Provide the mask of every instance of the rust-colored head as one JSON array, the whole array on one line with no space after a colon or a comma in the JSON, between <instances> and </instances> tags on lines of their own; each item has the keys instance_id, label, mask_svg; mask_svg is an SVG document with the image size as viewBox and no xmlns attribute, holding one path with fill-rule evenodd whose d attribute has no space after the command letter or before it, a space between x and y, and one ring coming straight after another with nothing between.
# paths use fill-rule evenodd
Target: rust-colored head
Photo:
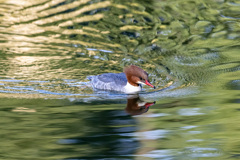
<instances>
[{"instance_id":1,"label":"rust-colored head","mask_svg":"<svg viewBox=\"0 0 240 160\"><path fill-rule=\"evenodd\" d=\"M148 78L148 74L144 70L139 67L134 65L130 65L130 66L124 68L124 72L126 75L128 81L131 85L135 86L139 86L139 84L143 84L153 87L155 90L155 86L154 86L149 82Z\"/></svg>"}]
</instances>

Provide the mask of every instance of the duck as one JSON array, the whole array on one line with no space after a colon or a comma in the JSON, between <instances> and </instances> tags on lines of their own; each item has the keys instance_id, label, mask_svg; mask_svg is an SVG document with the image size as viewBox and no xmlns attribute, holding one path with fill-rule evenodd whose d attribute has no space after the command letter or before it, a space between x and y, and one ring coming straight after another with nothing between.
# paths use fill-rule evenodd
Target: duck
<instances>
[{"instance_id":1,"label":"duck","mask_svg":"<svg viewBox=\"0 0 240 160\"><path fill-rule=\"evenodd\" d=\"M155 89L155 86L150 83L148 77L148 73L141 68L135 65L131 65L124 68L122 73L106 73L98 75L89 76L87 77L90 81L93 89L102 90L113 91L120 92L128 94L132 94L140 92L142 89L142 85L147 85Z\"/></svg>"}]
</instances>

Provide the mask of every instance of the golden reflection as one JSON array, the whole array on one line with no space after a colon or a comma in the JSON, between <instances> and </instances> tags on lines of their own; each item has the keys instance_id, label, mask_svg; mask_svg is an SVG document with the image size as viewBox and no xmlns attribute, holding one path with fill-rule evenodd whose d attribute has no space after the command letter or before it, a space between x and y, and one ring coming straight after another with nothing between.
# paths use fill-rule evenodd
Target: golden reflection
<instances>
[{"instance_id":1,"label":"golden reflection","mask_svg":"<svg viewBox=\"0 0 240 160\"><path fill-rule=\"evenodd\" d=\"M20 57L16 57L13 59L13 63L20 65L28 65L35 64L35 62L40 60L42 60L40 59L45 60L41 58L43 57L39 57L27 56L18 56Z\"/></svg>"},{"instance_id":2,"label":"golden reflection","mask_svg":"<svg viewBox=\"0 0 240 160\"><path fill-rule=\"evenodd\" d=\"M114 4L116 3L112 4L112 6L116 7L114 8L123 9L128 9L128 7L124 5L120 4Z\"/></svg>"},{"instance_id":3,"label":"golden reflection","mask_svg":"<svg viewBox=\"0 0 240 160\"><path fill-rule=\"evenodd\" d=\"M99 29L86 26L85 26L81 28L84 30L93 31L97 33L101 31Z\"/></svg>"},{"instance_id":4,"label":"golden reflection","mask_svg":"<svg viewBox=\"0 0 240 160\"><path fill-rule=\"evenodd\" d=\"M131 25L127 25L119 28L121 29L119 30L137 30L138 31L143 29L150 28L148 27L139 26Z\"/></svg>"},{"instance_id":5,"label":"golden reflection","mask_svg":"<svg viewBox=\"0 0 240 160\"><path fill-rule=\"evenodd\" d=\"M10 61L12 65L12 69L8 71L10 75L13 75L13 77L18 76L28 76L30 75L31 77L37 73L39 72L39 70L44 66L40 65L39 66L39 62L44 61L48 59L48 57L43 57L25 56L17 56L19 57L15 57L12 59Z\"/></svg>"},{"instance_id":6,"label":"golden reflection","mask_svg":"<svg viewBox=\"0 0 240 160\"><path fill-rule=\"evenodd\" d=\"M78 18L75 18L74 20L63 22L65 23L60 23L59 26L62 27L71 26L75 24L76 23L80 23L92 21L97 21L103 18L104 16L104 14L96 14L94 15L89 15Z\"/></svg>"},{"instance_id":7,"label":"golden reflection","mask_svg":"<svg viewBox=\"0 0 240 160\"><path fill-rule=\"evenodd\" d=\"M94 44L83 41L75 40L67 40L57 39L53 37L48 37L40 36L32 38L24 36L10 35L2 35L5 37L5 41L6 39L10 40L6 43L4 43L0 44L0 46L5 47L14 47L12 46L25 47L30 49L33 47L41 46L43 47L45 45L40 43L47 43L47 44L51 43L68 44L77 44L85 46L93 46L99 48L101 48L101 45L97 44ZM107 44L105 45L114 46L113 44L109 44L105 43ZM55 47L51 45L50 45L48 46ZM15 49L17 49L16 47Z\"/></svg>"},{"instance_id":8,"label":"golden reflection","mask_svg":"<svg viewBox=\"0 0 240 160\"><path fill-rule=\"evenodd\" d=\"M112 2L107 1L96 3L86 6L84 6L80 9L69 13L65 13L58 15L53 16L48 18L38 20L32 23L34 23L38 25L44 25L50 23L56 22L61 20L72 19L74 17L81 15L82 13L90 11L95 9L108 7L109 5L110 7L111 3Z\"/></svg>"},{"instance_id":9,"label":"golden reflection","mask_svg":"<svg viewBox=\"0 0 240 160\"><path fill-rule=\"evenodd\" d=\"M13 25L10 27L4 30L7 31L5 32L19 34L24 35L28 35L35 34L44 33L46 30L45 29L34 24L20 24L16 25Z\"/></svg>"},{"instance_id":10,"label":"golden reflection","mask_svg":"<svg viewBox=\"0 0 240 160\"><path fill-rule=\"evenodd\" d=\"M76 29L72 30L63 30L62 34L71 35L72 34L87 35L92 36L90 37L101 38L103 37L99 34L96 34L88 32L85 32L81 29Z\"/></svg>"},{"instance_id":11,"label":"golden reflection","mask_svg":"<svg viewBox=\"0 0 240 160\"><path fill-rule=\"evenodd\" d=\"M59 46L59 44L81 46L81 49L75 48L70 49L77 52L82 51L85 46L102 49L107 48L113 48L120 47L120 45L112 43L105 42L103 35L111 33L107 30L100 30L96 28L85 26L81 29L76 28L70 29L65 29L60 27L72 27L76 23L99 21L100 19L104 18L104 13L99 13L91 15L86 15L82 16L83 13L111 6L111 1L105 1L91 4L87 4L91 0L81 0L67 3L63 5L55 6L66 1L61 0L56 0L54 1L40 1L32 3L29 1L18 1L15 3L23 7L32 6L25 9L18 9L13 12L0 17L4 24L9 26L3 28L5 33L6 34L0 34L2 38L0 38L6 42L0 44L3 49L7 48L8 51L12 51L16 53L35 53L44 52L52 49L56 52L55 48L61 48L63 52L69 49L64 47L64 45ZM88 36L88 39L94 39L92 40L87 40L83 38L79 40L72 40L67 38L61 38L66 35L69 36L75 35L79 35ZM73 8L77 9L66 13L56 14ZM97 43L91 42L95 39L99 39ZM95 51L91 51L91 55L95 55ZM51 23L55 23L58 22L60 23L52 25ZM9 3L13 3L16 1L9 1ZM47 33L53 33L51 34L45 34ZM44 25L46 26L39 26Z\"/></svg>"},{"instance_id":12,"label":"golden reflection","mask_svg":"<svg viewBox=\"0 0 240 160\"><path fill-rule=\"evenodd\" d=\"M38 16L43 17L48 16L53 14L57 14L57 13L65 11L71 9L78 7L81 5L85 4L91 1L89 0L77 0L79 1L75 1L72 3L66 4L61 6L55 7L57 8L53 8L46 10L45 10L39 13Z\"/></svg>"},{"instance_id":13,"label":"golden reflection","mask_svg":"<svg viewBox=\"0 0 240 160\"><path fill-rule=\"evenodd\" d=\"M32 113L37 111L35 109L31 109L24 107L18 107L14 109L11 111L16 112L25 112Z\"/></svg>"},{"instance_id":14,"label":"golden reflection","mask_svg":"<svg viewBox=\"0 0 240 160\"><path fill-rule=\"evenodd\" d=\"M36 1L28 0L9 0L5 1L5 3L12 4L20 6L22 6L22 8L30 6L32 6L36 5L41 4L48 1L49 0L40 0Z\"/></svg>"},{"instance_id":15,"label":"golden reflection","mask_svg":"<svg viewBox=\"0 0 240 160\"><path fill-rule=\"evenodd\" d=\"M13 15L18 15L15 17L16 16L11 16L11 21L15 23L18 22L26 22L32 20L37 19L39 15L37 15L39 11L44 10L48 8L56 5L65 1L66 0L52 0L46 3L43 3L47 0L42 1L38 1L40 0L36 1L35 0L36 4L32 4L35 2L31 1L28 1L30 2L22 5L19 4L19 6L24 6L28 8L27 9L15 10L13 13ZM16 4L19 2L25 2L27 1L17 0L16 1L11 3ZM26 6L32 6L29 8ZM15 0L10 0L13 1ZM32 14L29 14L30 13Z\"/></svg>"},{"instance_id":16,"label":"golden reflection","mask_svg":"<svg viewBox=\"0 0 240 160\"><path fill-rule=\"evenodd\" d=\"M63 59L68 59L72 57L68 56L50 56L52 57L45 56L47 57L39 56L17 56L8 60L10 68L9 66L9 69L7 71L8 76L13 77L20 77L24 79L29 79L27 78L34 79L39 79L37 80L44 79L55 79L60 77L58 76L63 76L64 78L64 73L63 69L61 72L61 69L55 70L55 72L50 72L48 66L55 61L57 61ZM67 75L70 76L72 75Z\"/></svg>"}]
</instances>

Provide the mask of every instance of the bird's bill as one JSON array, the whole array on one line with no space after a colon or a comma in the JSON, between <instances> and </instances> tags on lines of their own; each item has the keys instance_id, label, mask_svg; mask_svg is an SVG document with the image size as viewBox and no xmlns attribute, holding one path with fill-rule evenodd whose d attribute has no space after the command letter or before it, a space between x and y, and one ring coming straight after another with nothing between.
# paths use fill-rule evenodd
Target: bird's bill
<instances>
[{"instance_id":1,"label":"bird's bill","mask_svg":"<svg viewBox=\"0 0 240 160\"><path fill-rule=\"evenodd\" d=\"M154 87L149 81L145 80L145 84L155 89L155 85Z\"/></svg>"}]
</instances>

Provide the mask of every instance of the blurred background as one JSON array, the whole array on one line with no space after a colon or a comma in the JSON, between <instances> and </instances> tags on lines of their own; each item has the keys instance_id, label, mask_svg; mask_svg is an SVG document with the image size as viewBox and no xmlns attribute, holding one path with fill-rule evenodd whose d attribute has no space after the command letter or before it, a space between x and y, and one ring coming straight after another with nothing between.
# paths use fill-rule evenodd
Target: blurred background
<instances>
[{"instance_id":1,"label":"blurred background","mask_svg":"<svg viewBox=\"0 0 240 160\"><path fill-rule=\"evenodd\" d=\"M69 160L100 159L105 160L114 159L121 160L142 159L146 160L161 159L165 160L208 159L240 159L239 115L240 90L240 2L236 0L180 0L176 1L166 0L42 0L35 1L27 0L0 0L0 131L0 159L10 160L15 159L23 160L60 159ZM94 93L86 76L109 72L120 73L124 67L131 64L139 66L149 73L150 81L157 89L147 87L136 97L103 91ZM139 102L144 102L145 106L132 107Z\"/></svg>"}]
</instances>

